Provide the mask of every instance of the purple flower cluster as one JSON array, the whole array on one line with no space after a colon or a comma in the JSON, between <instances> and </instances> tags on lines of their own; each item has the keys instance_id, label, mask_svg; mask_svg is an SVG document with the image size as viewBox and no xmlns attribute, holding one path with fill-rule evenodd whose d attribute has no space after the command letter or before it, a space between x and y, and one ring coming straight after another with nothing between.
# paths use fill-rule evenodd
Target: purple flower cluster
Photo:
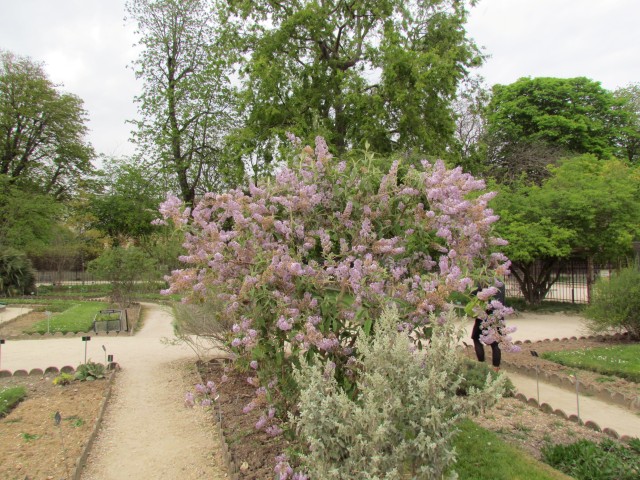
<instances>
[{"instance_id":1,"label":"purple flower cluster","mask_svg":"<svg viewBox=\"0 0 640 480\"><path fill-rule=\"evenodd\" d=\"M201 406L211 406L214 401L217 394L215 382L209 381L205 384L196 384L194 389L196 393L190 392L185 393L185 406L192 408L197 403Z\"/></svg>"}]
</instances>

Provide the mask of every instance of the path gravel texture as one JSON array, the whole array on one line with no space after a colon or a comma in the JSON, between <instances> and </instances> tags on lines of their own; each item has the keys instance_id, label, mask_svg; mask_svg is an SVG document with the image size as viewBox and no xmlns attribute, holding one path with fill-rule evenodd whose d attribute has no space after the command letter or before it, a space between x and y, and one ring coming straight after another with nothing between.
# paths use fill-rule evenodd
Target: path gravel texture
<instances>
[{"instance_id":1,"label":"path gravel texture","mask_svg":"<svg viewBox=\"0 0 640 480\"><path fill-rule=\"evenodd\" d=\"M535 378L503 370L508 375L518 392L522 393L528 398L538 399L538 389L540 403L547 403L555 409L561 409L568 415L578 415L583 422L592 421L598 424L602 429L610 428L616 431L620 436L640 437L640 415L628 409L589 396L579 390L577 399L575 392L541 381L537 383ZM507 320L508 325L517 327L517 331L512 336L515 342L529 340L533 342L548 339L578 337L589 334L582 317L574 314L536 314L527 313L514 316ZM464 325L466 331L464 339L471 346L470 332L473 325L470 321Z\"/></svg>"}]
</instances>

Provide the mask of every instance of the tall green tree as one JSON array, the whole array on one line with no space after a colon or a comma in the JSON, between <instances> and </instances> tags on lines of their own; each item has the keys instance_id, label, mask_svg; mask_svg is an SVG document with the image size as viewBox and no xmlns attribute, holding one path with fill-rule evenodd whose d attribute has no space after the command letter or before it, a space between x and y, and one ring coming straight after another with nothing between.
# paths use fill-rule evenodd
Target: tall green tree
<instances>
[{"instance_id":1,"label":"tall green tree","mask_svg":"<svg viewBox=\"0 0 640 480\"><path fill-rule=\"evenodd\" d=\"M56 224L63 216L63 205L51 196L41 193L29 191L20 188L12 182L10 177L0 174L0 244L1 248L12 247L22 252L26 252L31 254L42 250L54 237Z\"/></svg>"},{"instance_id":2,"label":"tall green tree","mask_svg":"<svg viewBox=\"0 0 640 480\"><path fill-rule=\"evenodd\" d=\"M613 93L622 103L622 108L623 112L627 113L629 121L625 126L620 141L620 156L626 158L629 162L636 163L640 162L640 84L636 83L618 89Z\"/></svg>"},{"instance_id":3,"label":"tall green tree","mask_svg":"<svg viewBox=\"0 0 640 480\"><path fill-rule=\"evenodd\" d=\"M415 148L427 154L445 155L454 140L455 121L450 105L459 83L471 68L482 63L479 51L464 29L469 2L453 0L298 0L283 2L264 0L232 0L222 12L227 29L223 39L231 44L235 42L240 55L241 103L244 125L233 137L237 154L253 154L269 160L278 149L288 130L307 142L320 133L341 154L349 147L362 148L367 141L375 152L388 152Z\"/></svg>"},{"instance_id":4,"label":"tall green tree","mask_svg":"<svg viewBox=\"0 0 640 480\"><path fill-rule=\"evenodd\" d=\"M141 117L134 138L142 158L160 166L174 183L181 199L192 205L204 182L209 189L225 182L230 169L237 176L239 168L232 169L222 161L223 146L222 139L232 119L227 88L226 54L218 48L215 14L213 0L130 0L126 5L129 16L136 24L142 50L134 65L137 78L142 80L142 93L136 99Z\"/></svg>"},{"instance_id":5,"label":"tall green tree","mask_svg":"<svg viewBox=\"0 0 640 480\"><path fill-rule=\"evenodd\" d=\"M546 166L563 157L582 154L592 154L600 158L607 158L617 153L620 138L629 120L628 114L621 110L622 102L597 82L581 77L568 79L556 78L522 78L509 85L494 85L491 101L487 108L487 136L489 145L488 162L495 177L510 180L524 174L534 181L539 182L547 176Z\"/></svg>"},{"instance_id":6,"label":"tall green tree","mask_svg":"<svg viewBox=\"0 0 640 480\"><path fill-rule=\"evenodd\" d=\"M586 259L590 268L587 279L591 284L594 280L592 267L595 261L615 260L630 254L632 250L632 242L640 232L640 176L638 170L618 160L601 160L591 155L584 155L563 161L558 166L550 168L550 177L539 186L523 183L506 186L494 202L495 211L502 217L496 227L497 233L510 242L503 250L512 262L512 273L518 282L525 297L531 303L539 303L557 279L555 266L558 259L574 256Z\"/></svg>"},{"instance_id":7,"label":"tall green tree","mask_svg":"<svg viewBox=\"0 0 640 480\"><path fill-rule=\"evenodd\" d=\"M98 181L98 190L89 196L87 203L87 211L91 213L92 217L88 222L88 227L98 230L108 237L114 245L126 244L131 241L138 245L151 234L158 229L152 225L152 221L158 216L158 208L166 193L155 174L160 176L160 172L151 170L147 165L140 166L134 161L126 160L109 159Z\"/></svg>"},{"instance_id":8,"label":"tall green tree","mask_svg":"<svg viewBox=\"0 0 640 480\"><path fill-rule=\"evenodd\" d=\"M80 98L72 94L60 92L47 76L42 65L26 57L19 57L9 52L0 50L0 175L6 176L11 184L15 184L28 189L62 198L72 192L78 180L91 171L91 160L94 155L92 147L85 141L87 116Z\"/></svg>"}]
</instances>

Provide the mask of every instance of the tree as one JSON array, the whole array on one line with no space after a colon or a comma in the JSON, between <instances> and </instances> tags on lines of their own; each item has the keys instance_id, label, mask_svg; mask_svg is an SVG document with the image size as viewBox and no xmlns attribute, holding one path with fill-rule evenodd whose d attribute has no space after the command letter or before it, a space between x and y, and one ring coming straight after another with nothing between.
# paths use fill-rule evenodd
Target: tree
<instances>
[{"instance_id":1,"label":"tree","mask_svg":"<svg viewBox=\"0 0 640 480\"><path fill-rule=\"evenodd\" d=\"M456 120L455 136L457 145L456 149L459 153L459 163L468 171L474 174L478 173L482 169L480 165L485 152L483 141L486 131L486 125L485 110L491 97L489 88L483 84L482 77L470 77L464 80L452 104Z\"/></svg>"},{"instance_id":2,"label":"tree","mask_svg":"<svg viewBox=\"0 0 640 480\"><path fill-rule=\"evenodd\" d=\"M499 196L495 203L496 212L503 218L496 228L497 232L511 243L504 250L512 262L512 272L528 302L539 303L557 279L552 273L555 260L573 255L586 258L590 267L587 277L589 284L593 282L593 261L614 260L630 254L633 240L637 237L640 224L640 177L637 170L618 160L603 161L591 155L584 155L561 162L558 166L549 168L551 175L541 186L531 185L512 186L505 189L508 194Z\"/></svg>"},{"instance_id":3,"label":"tree","mask_svg":"<svg viewBox=\"0 0 640 480\"><path fill-rule=\"evenodd\" d=\"M87 207L93 218L89 222L89 228L97 229L107 235L115 245L124 244L131 240L138 244L145 238L149 237L157 228L152 225L152 221L157 217L157 209L164 195L163 188L154 177L153 172L146 166L139 166L134 161L110 159L99 181L99 190L89 197Z\"/></svg>"},{"instance_id":4,"label":"tree","mask_svg":"<svg viewBox=\"0 0 640 480\"><path fill-rule=\"evenodd\" d=\"M97 276L110 281L112 288L111 296L113 302L117 303L123 308L128 308L136 292L143 286L143 282L148 282L158 280L160 276L155 261L137 247L124 248L120 247L114 247L106 250L97 258L89 263L89 271L94 272Z\"/></svg>"},{"instance_id":5,"label":"tree","mask_svg":"<svg viewBox=\"0 0 640 480\"><path fill-rule=\"evenodd\" d=\"M11 183L59 198L69 194L73 190L77 180L91 171L91 160L94 156L93 148L83 139L87 132L86 115L82 100L73 94L59 92L56 86L47 77L42 65L26 57L19 57L9 52L0 51L0 175L6 176Z\"/></svg>"},{"instance_id":6,"label":"tree","mask_svg":"<svg viewBox=\"0 0 640 480\"><path fill-rule=\"evenodd\" d=\"M558 279L555 268L559 259L568 257L572 253L575 231L557 225L549 210L544 195L540 187L519 183L503 185L497 198L494 202L494 207L501 218L496 227L496 232L510 243L502 248L512 262L511 273L516 280L525 299L530 304L537 304L541 302L551 287Z\"/></svg>"},{"instance_id":7,"label":"tree","mask_svg":"<svg viewBox=\"0 0 640 480\"><path fill-rule=\"evenodd\" d=\"M226 54L217 48L213 0L130 0L125 8L136 23L142 49L140 56L134 63L137 78L144 80L142 94L136 98L142 119L136 122L137 131L134 137L141 157L149 156L153 164L161 167L174 181L181 198L191 206L204 180L211 185L223 184L228 176L237 176L241 169L221 163L222 138L231 120L231 113L229 109L225 62Z\"/></svg>"},{"instance_id":8,"label":"tree","mask_svg":"<svg viewBox=\"0 0 640 480\"><path fill-rule=\"evenodd\" d=\"M621 110L622 102L616 99L612 93L601 87L599 83L582 77L568 79L554 78L522 78L510 85L494 85L492 98L487 109L487 132L489 147L489 162L491 169L498 172L498 177L515 178L522 172L533 176L533 181L539 181L546 176L545 165L568 155L591 153L599 158L607 158L615 154L624 126L628 124L628 115ZM543 158L544 162L530 163L522 167L523 153L534 148L538 153L535 157Z\"/></svg>"},{"instance_id":9,"label":"tree","mask_svg":"<svg viewBox=\"0 0 640 480\"><path fill-rule=\"evenodd\" d=\"M617 89L614 93L615 97L623 102L622 106L622 110L628 114L629 121L624 128L621 140L621 155L628 159L632 163L637 163L640 158L640 84L636 83Z\"/></svg>"},{"instance_id":10,"label":"tree","mask_svg":"<svg viewBox=\"0 0 640 480\"><path fill-rule=\"evenodd\" d=\"M426 154L445 155L453 142L455 123L450 105L458 85L469 69L482 63L476 44L466 36L467 2L451 0L404 0L306 1L279 2L250 0L235 0L223 12L227 30L223 38L235 41L241 59L239 71L242 80L241 105L245 124L234 136L236 152L247 156L254 155L269 162L284 142L285 132L290 131L309 142L319 133L341 154L351 148L363 148L368 141L372 150L383 153L414 148Z\"/></svg>"},{"instance_id":11,"label":"tree","mask_svg":"<svg viewBox=\"0 0 640 480\"><path fill-rule=\"evenodd\" d=\"M10 177L0 174L0 245L7 247L12 247L31 254L41 250L54 236L56 221L61 218L63 211L63 206L49 195L26 191L20 188L12 182Z\"/></svg>"}]
</instances>

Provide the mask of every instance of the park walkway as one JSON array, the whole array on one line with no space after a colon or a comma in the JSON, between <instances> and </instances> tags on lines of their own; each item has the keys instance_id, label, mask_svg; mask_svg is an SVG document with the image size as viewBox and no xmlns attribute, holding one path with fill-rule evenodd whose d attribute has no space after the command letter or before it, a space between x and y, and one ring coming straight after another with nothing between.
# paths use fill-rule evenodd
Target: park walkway
<instances>
[{"instance_id":1,"label":"park walkway","mask_svg":"<svg viewBox=\"0 0 640 480\"><path fill-rule=\"evenodd\" d=\"M102 347L121 365L101 429L93 446L82 476L82 480L122 480L133 479L176 480L206 479L215 480L227 478L220 455L220 447L209 418L203 410L184 408L184 395L197 381L193 365L196 358L194 352L184 345L169 345L161 340L173 338L172 316L168 309L154 304L143 304L144 327L135 336L109 337L94 336L87 344L87 358L103 363L105 352ZM2 368L10 370L70 366L76 366L84 361L84 343L80 338L12 341L3 345Z\"/></svg>"},{"instance_id":2,"label":"park walkway","mask_svg":"<svg viewBox=\"0 0 640 480\"><path fill-rule=\"evenodd\" d=\"M568 415L578 415L583 422L591 421L597 423L602 429L609 428L614 430L621 436L640 437L640 417L637 413L623 407L581 394L577 401L575 392L540 380L539 386L539 402L549 404L554 410L559 409L564 411ZM517 327L517 331L513 335L514 341L522 341L529 340L533 342L548 339L577 337L589 334L579 315L555 314L538 314L526 313L508 319L508 325ZM528 398L537 399L538 389L535 378L502 369L509 377L519 393L523 394ZM465 339L469 339L472 324L467 321Z\"/></svg>"}]
</instances>

